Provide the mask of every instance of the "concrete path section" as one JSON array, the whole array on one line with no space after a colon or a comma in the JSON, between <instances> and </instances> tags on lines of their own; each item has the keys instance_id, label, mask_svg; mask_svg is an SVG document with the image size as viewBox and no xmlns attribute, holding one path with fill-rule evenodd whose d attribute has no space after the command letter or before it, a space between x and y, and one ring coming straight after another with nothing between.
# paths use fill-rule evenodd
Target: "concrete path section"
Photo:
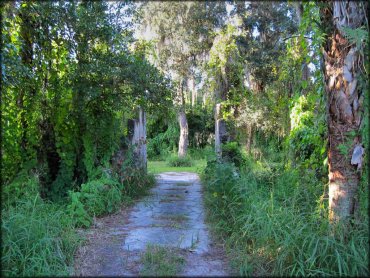
<instances>
[{"instance_id":1,"label":"concrete path section","mask_svg":"<svg viewBox=\"0 0 370 278\"><path fill-rule=\"evenodd\" d=\"M228 276L227 266L221 247L212 243L205 222L204 207L202 197L202 190L198 174L184 172L168 172L157 175L157 186L151 189L150 195L144 198L127 211L123 210L114 215L98 220L95 228L88 231L88 243L80 249L76 262L76 275L103 276L135 276L139 275L141 268L140 258L148 244L174 248L185 258L185 264L179 276Z\"/></svg>"}]
</instances>

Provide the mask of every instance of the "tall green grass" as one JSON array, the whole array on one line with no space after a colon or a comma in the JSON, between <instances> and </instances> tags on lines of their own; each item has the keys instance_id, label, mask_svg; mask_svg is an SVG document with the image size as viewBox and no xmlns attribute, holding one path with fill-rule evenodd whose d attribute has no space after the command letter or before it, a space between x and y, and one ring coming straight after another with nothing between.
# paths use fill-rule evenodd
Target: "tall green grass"
<instances>
[{"instance_id":1,"label":"tall green grass","mask_svg":"<svg viewBox=\"0 0 370 278\"><path fill-rule=\"evenodd\" d=\"M76 232L76 227L89 227L93 221L93 217L101 216L112 212L118 209L122 203L146 194L148 190L155 182L154 176L145 173L137 169L124 166L124 175L117 175L104 170L98 175L94 175L94 179L82 184L79 191L69 191L69 198L65 198L62 203L56 203L41 199L38 193L40 186L37 176L29 173L21 173L13 183L6 185L2 197L3 202L1 223L2 235L1 249L2 253L1 262L1 275L6 276L66 276L73 273L73 262L74 254L81 241Z\"/></svg>"},{"instance_id":2,"label":"tall green grass","mask_svg":"<svg viewBox=\"0 0 370 278\"><path fill-rule=\"evenodd\" d=\"M37 194L33 199L28 199L20 200L14 205L2 210L2 219L1 223L2 235L2 256L1 260L2 268L1 272L3 276L51 276L60 275L64 276L72 273L71 268L74 253L80 241L75 231L71 220L63 207L43 201Z\"/></svg>"},{"instance_id":3,"label":"tall green grass","mask_svg":"<svg viewBox=\"0 0 370 278\"><path fill-rule=\"evenodd\" d=\"M348 276L364 276L369 274L368 263L368 219L362 219L349 228L344 228L339 226L335 229L329 225L324 187L313 172L307 169L303 173L297 170L285 169L276 162L273 167L268 164L258 163L248 160L245 169L238 175L234 165L226 163L209 162L202 176L206 191L205 199L208 210L208 216L216 233L224 239L234 267L240 275L286 275L305 276L311 275L322 276L326 275L335 276L341 275Z\"/></svg>"}]
</instances>

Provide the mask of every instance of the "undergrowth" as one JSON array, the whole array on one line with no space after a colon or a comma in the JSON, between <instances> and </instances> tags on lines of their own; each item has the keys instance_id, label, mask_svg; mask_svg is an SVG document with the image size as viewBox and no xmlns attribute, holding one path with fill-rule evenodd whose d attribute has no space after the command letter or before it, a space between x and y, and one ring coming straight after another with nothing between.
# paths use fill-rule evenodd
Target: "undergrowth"
<instances>
[{"instance_id":1,"label":"undergrowth","mask_svg":"<svg viewBox=\"0 0 370 278\"><path fill-rule=\"evenodd\" d=\"M169 157L167 160L167 165L171 167L190 167L193 165L193 161L192 160L189 156L179 157L175 155L171 155L173 156L169 156Z\"/></svg>"},{"instance_id":2,"label":"undergrowth","mask_svg":"<svg viewBox=\"0 0 370 278\"><path fill-rule=\"evenodd\" d=\"M369 275L368 264L368 221L366 217L354 223L349 233L347 227L331 227L328 222L327 201L326 193L315 172L309 169L302 170L285 168L279 163L272 164L257 162L249 159L241 169L240 174L236 174L237 168L231 163L218 163L214 161L209 162L202 176L206 191L205 198L209 219L216 233L222 237L225 242L234 268L241 275L285 275L306 276L311 275L322 276L326 275L337 276L365 276Z\"/></svg>"},{"instance_id":3,"label":"undergrowth","mask_svg":"<svg viewBox=\"0 0 370 278\"><path fill-rule=\"evenodd\" d=\"M42 276L67 275L71 273L71 266L74 253L80 241L74 229L74 224L63 206L47 202L41 199L38 194L34 198L22 199L16 202L14 206L2 209L2 219L1 223L2 235L2 256L1 260L2 268L2 276Z\"/></svg>"},{"instance_id":4,"label":"undergrowth","mask_svg":"<svg viewBox=\"0 0 370 278\"><path fill-rule=\"evenodd\" d=\"M1 263L2 267L1 274L5 276L65 276L73 274L73 259L75 251L82 241L77 235L76 227L89 227L92 223L94 218L116 211L124 203L129 203L134 198L144 195L155 182L154 176L147 174L141 170L130 167L131 163L127 162L120 168L120 173L116 173L110 168L99 167L94 169L93 178L82 184L79 190L70 191L68 197L58 202L52 202L41 198L39 193L41 188L39 178L36 171L22 171L13 182L5 186L2 196L2 218L1 222L2 234L2 240L1 244L2 252Z\"/></svg>"}]
</instances>

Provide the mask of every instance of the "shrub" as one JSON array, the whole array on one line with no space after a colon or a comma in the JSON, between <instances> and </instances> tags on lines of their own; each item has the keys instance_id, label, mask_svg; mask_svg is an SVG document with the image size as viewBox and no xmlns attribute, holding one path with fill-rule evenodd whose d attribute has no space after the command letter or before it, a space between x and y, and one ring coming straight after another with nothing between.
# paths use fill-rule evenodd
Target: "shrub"
<instances>
[{"instance_id":1,"label":"shrub","mask_svg":"<svg viewBox=\"0 0 370 278\"><path fill-rule=\"evenodd\" d=\"M167 160L167 165L173 167L190 167L194 164L189 156L181 157L176 156L172 155Z\"/></svg>"},{"instance_id":2,"label":"shrub","mask_svg":"<svg viewBox=\"0 0 370 278\"><path fill-rule=\"evenodd\" d=\"M229 142L227 143L222 145L222 157L224 161L231 162L235 164L235 166L239 168L245 161L245 159L242 154L239 147L237 142Z\"/></svg>"},{"instance_id":3,"label":"shrub","mask_svg":"<svg viewBox=\"0 0 370 278\"><path fill-rule=\"evenodd\" d=\"M74 220L77 226L84 226L86 227L90 225L93 217L98 216L115 211L118 209L121 203L121 193L118 182L112 179L104 178L91 181L81 185L81 190L78 192L69 192L71 201L68 207L71 216Z\"/></svg>"}]
</instances>

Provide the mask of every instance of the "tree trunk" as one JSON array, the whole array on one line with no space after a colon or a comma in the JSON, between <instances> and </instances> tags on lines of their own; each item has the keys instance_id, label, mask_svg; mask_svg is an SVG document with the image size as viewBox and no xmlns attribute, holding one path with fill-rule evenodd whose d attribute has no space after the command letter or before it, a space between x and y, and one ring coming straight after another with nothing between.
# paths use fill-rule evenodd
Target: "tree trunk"
<instances>
[{"instance_id":1,"label":"tree trunk","mask_svg":"<svg viewBox=\"0 0 370 278\"><path fill-rule=\"evenodd\" d=\"M219 103L218 102L215 106L215 116L214 114L215 120L215 150L217 158L220 159L222 155L221 142L220 130L220 126L222 119L218 119L220 118L221 108L221 104Z\"/></svg>"},{"instance_id":2,"label":"tree trunk","mask_svg":"<svg viewBox=\"0 0 370 278\"><path fill-rule=\"evenodd\" d=\"M183 108L181 108L178 114L178 119L180 127L179 147L178 148L178 157L185 157L187 153L188 143L188 125L186 116L185 112Z\"/></svg>"},{"instance_id":3,"label":"tree trunk","mask_svg":"<svg viewBox=\"0 0 370 278\"><path fill-rule=\"evenodd\" d=\"M324 57L325 67L324 71L325 79L325 87L327 95L328 107L329 149L328 153L329 175L329 218L332 223L351 218L355 212L360 173L362 158L364 151L359 133L361 123L365 90L357 86L360 73L360 66L364 60L356 45L346 39L343 31L343 27L354 29L365 25L365 9L365 2L345 1L328 2L328 7L321 10L323 22L328 29L328 36L324 44Z\"/></svg>"},{"instance_id":4,"label":"tree trunk","mask_svg":"<svg viewBox=\"0 0 370 278\"><path fill-rule=\"evenodd\" d=\"M197 92L195 86L195 82L194 77L190 77L189 81L188 82L189 87L191 94L191 100L192 106L193 108L196 104L197 100Z\"/></svg>"},{"instance_id":5,"label":"tree trunk","mask_svg":"<svg viewBox=\"0 0 370 278\"><path fill-rule=\"evenodd\" d=\"M177 98L178 98L177 102L179 106L178 116L178 120L180 129L179 143L178 148L178 157L184 157L186 156L189 142L188 139L188 124L185 111L185 104L184 87L185 79L183 78L180 83Z\"/></svg>"},{"instance_id":6,"label":"tree trunk","mask_svg":"<svg viewBox=\"0 0 370 278\"><path fill-rule=\"evenodd\" d=\"M221 103L217 103L215 106L215 116L214 114L215 120L215 151L218 158L222 158L222 144L226 143L229 139L229 133L227 130L226 123L224 119L223 121L222 114L222 107Z\"/></svg>"},{"instance_id":7,"label":"tree trunk","mask_svg":"<svg viewBox=\"0 0 370 278\"><path fill-rule=\"evenodd\" d=\"M247 154L251 154L251 147L253 139L253 126L251 123L247 125L247 135L246 148Z\"/></svg>"},{"instance_id":8,"label":"tree trunk","mask_svg":"<svg viewBox=\"0 0 370 278\"><path fill-rule=\"evenodd\" d=\"M304 12L302 2L300 1L296 2L294 2L296 9L296 13L298 21L298 24L300 24L302 19L303 13ZM304 58L302 62L302 68L301 66L302 73L302 77L301 75L302 80L307 81L309 81L309 74L310 74L309 70L308 65ZM304 53L304 49L300 46L300 49L301 53ZM301 39L305 40L307 39L303 38ZM308 45L307 41L306 44Z\"/></svg>"},{"instance_id":9,"label":"tree trunk","mask_svg":"<svg viewBox=\"0 0 370 278\"><path fill-rule=\"evenodd\" d=\"M137 118L133 120L133 133L132 137L131 142L134 147L135 160L135 164L137 167L146 171L147 169L147 158L146 135L146 114L144 110L140 107L138 109L137 108L138 114Z\"/></svg>"}]
</instances>

